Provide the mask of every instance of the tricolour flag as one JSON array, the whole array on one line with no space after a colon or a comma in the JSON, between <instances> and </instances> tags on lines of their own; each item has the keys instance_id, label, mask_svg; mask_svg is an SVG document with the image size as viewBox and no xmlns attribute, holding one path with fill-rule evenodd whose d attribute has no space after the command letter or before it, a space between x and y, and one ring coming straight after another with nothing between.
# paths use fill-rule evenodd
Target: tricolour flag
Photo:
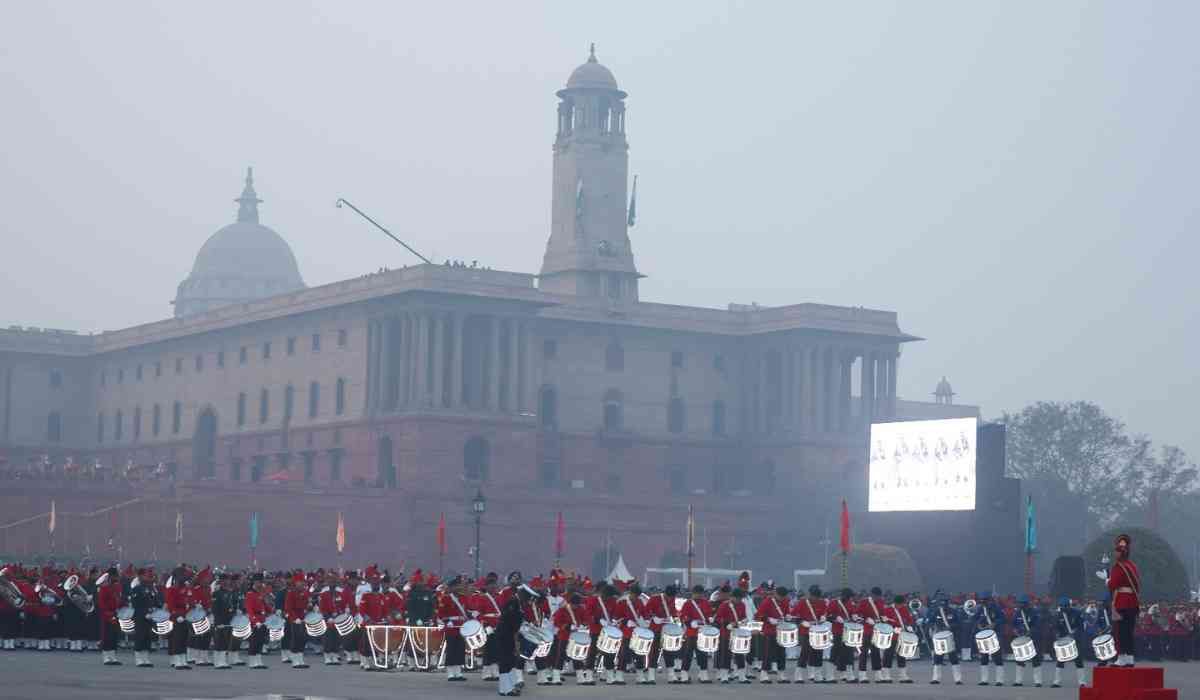
<instances>
[{"instance_id":1,"label":"tricolour flag","mask_svg":"<svg viewBox=\"0 0 1200 700\"><path fill-rule=\"evenodd\" d=\"M345 547L346 539L344 521L342 513L339 510L337 518L336 543L338 554L343 553Z\"/></svg>"},{"instance_id":2,"label":"tricolour flag","mask_svg":"<svg viewBox=\"0 0 1200 700\"><path fill-rule=\"evenodd\" d=\"M841 520L840 525L841 529L840 536L840 548L843 553L847 553L851 550L850 529L850 520L847 503L843 498L842 503Z\"/></svg>"}]
</instances>

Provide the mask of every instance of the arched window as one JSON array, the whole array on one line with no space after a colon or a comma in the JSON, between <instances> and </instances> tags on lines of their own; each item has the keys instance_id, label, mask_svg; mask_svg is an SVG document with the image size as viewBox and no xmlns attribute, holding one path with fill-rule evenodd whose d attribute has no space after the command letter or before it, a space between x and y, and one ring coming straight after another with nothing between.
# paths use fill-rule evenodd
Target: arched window
<instances>
[{"instance_id":1,"label":"arched window","mask_svg":"<svg viewBox=\"0 0 1200 700\"><path fill-rule=\"evenodd\" d=\"M467 480L476 481L487 481L489 466L489 444L485 438L477 436L467 440L464 446L464 475Z\"/></svg>"},{"instance_id":2,"label":"arched window","mask_svg":"<svg viewBox=\"0 0 1200 700\"><path fill-rule=\"evenodd\" d=\"M310 383L309 390L309 409L308 414L310 419L317 417L319 409L319 393L320 387L318 382L314 381Z\"/></svg>"},{"instance_id":3,"label":"arched window","mask_svg":"<svg viewBox=\"0 0 1200 700\"><path fill-rule=\"evenodd\" d=\"M685 422L685 409L683 399L676 397L670 400L668 407L668 430L672 433L680 433L684 432Z\"/></svg>"},{"instance_id":4,"label":"arched window","mask_svg":"<svg viewBox=\"0 0 1200 700\"><path fill-rule=\"evenodd\" d=\"M603 426L606 431L618 431L622 429L623 423L623 402L621 392L614 389L605 392L603 404Z\"/></svg>"},{"instance_id":5,"label":"arched window","mask_svg":"<svg viewBox=\"0 0 1200 700\"><path fill-rule=\"evenodd\" d=\"M723 400L718 400L713 403L712 410L712 432L714 436L724 436L726 433L726 406Z\"/></svg>"},{"instance_id":6,"label":"arched window","mask_svg":"<svg viewBox=\"0 0 1200 700\"><path fill-rule=\"evenodd\" d=\"M61 442L62 436L62 418L59 412L55 411L48 414L47 425L47 441L53 443Z\"/></svg>"},{"instance_id":7,"label":"arched window","mask_svg":"<svg viewBox=\"0 0 1200 700\"><path fill-rule=\"evenodd\" d=\"M605 363L607 371L622 371L624 368L624 353L623 348L619 342L613 340L606 346L605 355Z\"/></svg>"},{"instance_id":8,"label":"arched window","mask_svg":"<svg viewBox=\"0 0 1200 700\"><path fill-rule=\"evenodd\" d=\"M290 384L285 387L284 408L284 422L290 421L293 415L294 395L294 387Z\"/></svg>"},{"instance_id":9,"label":"arched window","mask_svg":"<svg viewBox=\"0 0 1200 700\"><path fill-rule=\"evenodd\" d=\"M556 389L552 386L547 385L541 389L539 399L539 423L543 428L552 429L557 428L557 396Z\"/></svg>"}]
</instances>

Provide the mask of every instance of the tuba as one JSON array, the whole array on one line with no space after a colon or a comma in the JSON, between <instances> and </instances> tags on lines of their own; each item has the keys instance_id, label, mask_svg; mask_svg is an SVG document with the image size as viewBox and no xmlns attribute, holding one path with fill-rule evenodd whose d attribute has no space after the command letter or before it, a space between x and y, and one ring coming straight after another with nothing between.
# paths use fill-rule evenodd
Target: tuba
<instances>
[{"instance_id":1,"label":"tuba","mask_svg":"<svg viewBox=\"0 0 1200 700\"><path fill-rule=\"evenodd\" d=\"M963 611L966 615L970 616L974 616L978 608L978 604L976 600L972 598L967 600L963 604Z\"/></svg>"},{"instance_id":2,"label":"tuba","mask_svg":"<svg viewBox=\"0 0 1200 700\"><path fill-rule=\"evenodd\" d=\"M26 602L24 596L14 582L7 577L7 567L0 570L0 597L2 597L15 609L19 610L23 608Z\"/></svg>"},{"instance_id":3,"label":"tuba","mask_svg":"<svg viewBox=\"0 0 1200 700\"><path fill-rule=\"evenodd\" d=\"M80 585L78 575L72 575L63 583L63 588L69 600L85 615L91 614L95 609L95 603L93 597Z\"/></svg>"},{"instance_id":4,"label":"tuba","mask_svg":"<svg viewBox=\"0 0 1200 700\"><path fill-rule=\"evenodd\" d=\"M922 603L919 598L914 598L908 601L908 606L914 617L918 617L922 608Z\"/></svg>"}]
</instances>

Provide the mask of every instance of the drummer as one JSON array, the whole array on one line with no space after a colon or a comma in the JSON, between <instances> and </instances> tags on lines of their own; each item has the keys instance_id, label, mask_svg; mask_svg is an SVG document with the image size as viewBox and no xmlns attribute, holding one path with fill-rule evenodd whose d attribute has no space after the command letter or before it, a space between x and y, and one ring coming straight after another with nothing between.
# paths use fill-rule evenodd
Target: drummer
<instances>
[{"instance_id":1,"label":"drummer","mask_svg":"<svg viewBox=\"0 0 1200 700\"><path fill-rule=\"evenodd\" d=\"M616 669L616 654L600 652L597 648L597 642L603 628L609 626L621 628L624 621L616 597L617 591L611 584L601 583L598 587L598 594L589 600L588 612L592 623L591 629L593 656L599 655L605 670L605 680L608 685L624 685L624 675L622 671Z\"/></svg>"},{"instance_id":2,"label":"drummer","mask_svg":"<svg viewBox=\"0 0 1200 700\"><path fill-rule=\"evenodd\" d=\"M581 686L595 685L595 680L585 661L571 660L566 656L566 646L572 634L582 632L590 637L589 628L591 620L579 593L572 591L565 594L563 602L553 616L553 620L556 631L554 647L552 651L553 664L552 681L554 685L561 685L561 671L569 661L575 670L577 684Z\"/></svg>"},{"instance_id":3,"label":"drummer","mask_svg":"<svg viewBox=\"0 0 1200 700\"><path fill-rule=\"evenodd\" d=\"M973 626L977 633L986 630L993 630L998 640L1003 640L1005 619L1002 609L993 599L990 593L982 590L978 595L978 603ZM980 678L979 685L983 686L988 684L988 668L989 660L997 667L995 685L1000 686L1004 685L1004 670L1003 666L1004 650L1002 644L1000 650L992 654L980 654Z\"/></svg>"},{"instance_id":4,"label":"drummer","mask_svg":"<svg viewBox=\"0 0 1200 700\"><path fill-rule=\"evenodd\" d=\"M777 625L782 622L789 621L789 612L791 607L789 599L789 590L784 586L777 586L772 595L765 597L757 609L756 620L762 623L762 653L761 660L762 664L759 676L759 683L772 684L771 672L776 673L776 680L781 683L790 682L786 674L786 650L777 643Z\"/></svg>"},{"instance_id":5,"label":"drummer","mask_svg":"<svg viewBox=\"0 0 1200 700\"><path fill-rule=\"evenodd\" d=\"M717 660L720 682L724 684L731 682L730 673L734 664L737 668L736 681L747 684L751 682L746 673L746 654L732 654L730 646L731 637L734 630L744 625L748 620L745 603L746 591L739 587L731 590L729 586L723 586L720 590L719 602L716 614L717 625L721 631L721 645Z\"/></svg>"},{"instance_id":6,"label":"drummer","mask_svg":"<svg viewBox=\"0 0 1200 700\"><path fill-rule=\"evenodd\" d=\"M853 601L853 593L851 589L845 587L841 592L840 598L832 600L827 607L827 616L832 619L833 650L832 655L837 671L841 673L843 682L852 683L856 682L853 671L854 649L845 644L844 637L845 624L853 621L856 607Z\"/></svg>"},{"instance_id":7,"label":"drummer","mask_svg":"<svg viewBox=\"0 0 1200 700\"><path fill-rule=\"evenodd\" d=\"M537 595L522 601L522 612L524 621L540 630L544 631L552 627L549 605L545 595L543 582L540 577L535 577L529 582L529 586ZM561 685L561 677L557 683L553 682L551 671L552 660L551 655L535 658L534 663L537 673L537 684L541 686L556 685Z\"/></svg>"},{"instance_id":8,"label":"drummer","mask_svg":"<svg viewBox=\"0 0 1200 700\"><path fill-rule=\"evenodd\" d=\"M712 683L707 670L709 654L698 651L697 642L700 627L712 625L713 616L710 604L704 587L698 584L692 587L692 597L685 602L680 612L680 619L685 628L686 639L683 651L681 683L687 684L691 683L690 670L694 659L699 667L698 680L703 684Z\"/></svg>"},{"instance_id":9,"label":"drummer","mask_svg":"<svg viewBox=\"0 0 1200 700\"><path fill-rule=\"evenodd\" d=\"M499 622L501 611L501 603L498 597L498 573L492 572L477 581L476 586L478 593L471 597L468 603L472 616L480 622L490 634L483 648L482 661L481 680L497 680L499 675L493 652L495 642L491 633L495 629Z\"/></svg>"},{"instance_id":10,"label":"drummer","mask_svg":"<svg viewBox=\"0 0 1200 700\"><path fill-rule=\"evenodd\" d=\"M212 581L210 569L206 568L194 576L188 591L192 607L198 606L210 614L213 608L212 595ZM194 666L212 666L210 651L212 636L212 628L200 636L196 634L189 628L189 640L187 646L187 652L194 660Z\"/></svg>"},{"instance_id":11,"label":"drummer","mask_svg":"<svg viewBox=\"0 0 1200 700\"><path fill-rule=\"evenodd\" d=\"M892 645L884 651L882 661L883 683L892 683L891 672L894 663L899 666L898 683L909 684L913 683L907 672L907 659L897 653L897 648L900 642L900 632L914 632L914 620L912 612L906 603L904 596L895 595L891 604L882 609L883 621L893 626L896 631Z\"/></svg>"},{"instance_id":12,"label":"drummer","mask_svg":"<svg viewBox=\"0 0 1200 700\"><path fill-rule=\"evenodd\" d=\"M1018 599L1018 606L1012 616L1015 637L1027 636L1033 644L1035 654L1031 661L1033 668L1033 679L1035 687L1042 687L1042 680L1041 661L1042 651L1039 646L1041 631L1039 610L1031 604L1031 598L1026 594L1022 594ZM1013 685L1018 687L1022 686L1025 661L1016 661L1017 667Z\"/></svg>"},{"instance_id":13,"label":"drummer","mask_svg":"<svg viewBox=\"0 0 1200 700\"><path fill-rule=\"evenodd\" d=\"M359 623L360 627L386 624L388 618L384 594L381 591L381 583L378 577L372 577L370 581L371 589L362 594L358 608L360 618ZM360 669L367 670L371 669L369 641L366 634L361 634L357 636L359 640L358 657L360 661Z\"/></svg>"},{"instance_id":14,"label":"drummer","mask_svg":"<svg viewBox=\"0 0 1200 700\"><path fill-rule=\"evenodd\" d=\"M325 665L340 665L340 638L333 624L334 618L342 612L339 608L341 588L337 586L337 577L334 571L330 570L325 575L324 582L317 596L317 610L326 621L326 631L322 641L322 648Z\"/></svg>"},{"instance_id":15,"label":"drummer","mask_svg":"<svg viewBox=\"0 0 1200 700\"><path fill-rule=\"evenodd\" d=\"M450 580L448 593L438 601L437 618L445 628L445 666L447 674L447 681L454 682L467 681L462 669L465 662L465 642L459 630L469 617L465 602L469 591L467 579L460 576Z\"/></svg>"},{"instance_id":16,"label":"drummer","mask_svg":"<svg viewBox=\"0 0 1200 700\"><path fill-rule=\"evenodd\" d=\"M619 668L627 668L631 662L635 665L637 676L637 684L646 685L652 682L649 678L648 663L649 655L632 654L630 643L631 638L635 629L640 627L649 629L649 622L644 605L641 599L642 590L636 581L630 584L618 602L618 606L625 620L622 630L624 640Z\"/></svg>"},{"instance_id":17,"label":"drummer","mask_svg":"<svg viewBox=\"0 0 1200 700\"><path fill-rule=\"evenodd\" d=\"M651 658L657 659L661 653L669 684L679 683L676 652L662 650L662 630L666 624L675 622L677 618L676 599L678 591L677 586L672 584L665 587L662 592L653 594L645 606L645 613L650 619L651 629L655 635L655 642L651 652ZM655 684L653 663L648 670L648 680L650 684Z\"/></svg>"},{"instance_id":18,"label":"drummer","mask_svg":"<svg viewBox=\"0 0 1200 700\"><path fill-rule=\"evenodd\" d=\"M826 682L823 665L823 650L813 649L811 645L810 632L812 626L825 622L826 610L826 602L822 595L820 587L814 584L809 588L807 597L797 599L789 612L790 617L799 624L800 654L798 658L794 681L803 682L803 671L807 668L808 680L812 682Z\"/></svg>"},{"instance_id":19,"label":"drummer","mask_svg":"<svg viewBox=\"0 0 1200 700\"><path fill-rule=\"evenodd\" d=\"M869 596L862 598L857 607L857 614L863 621L863 646L859 653L858 668L858 683L870 683L866 668L869 655L875 682L883 682L880 650L873 643L874 625L882 620L882 610L884 606L881 587L876 586L871 589Z\"/></svg>"},{"instance_id":20,"label":"drummer","mask_svg":"<svg viewBox=\"0 0 1200 700\"><path fill-rule=\"evenodd\" d=\"M940 632L949 632L953 637L960 623L958 609L951 606L947 598L941 597L930 601L926 618L926 626L931 637ZM931 684L940 684L941 668L947 656L949 658L955 684L963 685L959 652L957 643L951 643L948 654L940 654L934 653Z\"/></svg>"},{"instance_id":21,"label":"drummer","mask_svg":"<svg viewBox=\"0 0 1200 700\"><path fill-rule=\"evenodd\" d=\"M1074 662L1078 684L1081 688L1086 684L1083 655L1083 650L1085 643L1085 624L1082 613L1077 607L1073 606L1069 597L1063 595L1058 602L1058 607L1053 616L1057 639L1069 638L1074 640L1077 646L1077 652ZM1052 687L1061 687L1061 677L1065 662L1056 660L1056 665Z\"/></svg>"}]
</instances>

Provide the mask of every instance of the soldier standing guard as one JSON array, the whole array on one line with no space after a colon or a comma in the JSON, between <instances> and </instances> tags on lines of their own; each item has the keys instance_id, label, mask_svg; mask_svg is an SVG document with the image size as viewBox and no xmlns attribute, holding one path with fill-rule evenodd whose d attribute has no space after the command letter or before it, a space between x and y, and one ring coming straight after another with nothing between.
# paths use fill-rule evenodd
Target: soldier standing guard
<instances>
[{"instance_id":1,"label":"soldier standing guard","mask_svg":"<svg viewBox=\"0 0 1200 700\"><path fill-rule=\"evenodd\" d=\"M1113 597L1114 620L1116 629L1118 656L1114 666L1134 666L1134 630L1139 612L1141 583L1138 568L1130 559L1131 537L1126 534L1121 534L1115 539L1114 546L1115 560L1108 574L1107 586Z\"/></svg>"}]
</instances>

